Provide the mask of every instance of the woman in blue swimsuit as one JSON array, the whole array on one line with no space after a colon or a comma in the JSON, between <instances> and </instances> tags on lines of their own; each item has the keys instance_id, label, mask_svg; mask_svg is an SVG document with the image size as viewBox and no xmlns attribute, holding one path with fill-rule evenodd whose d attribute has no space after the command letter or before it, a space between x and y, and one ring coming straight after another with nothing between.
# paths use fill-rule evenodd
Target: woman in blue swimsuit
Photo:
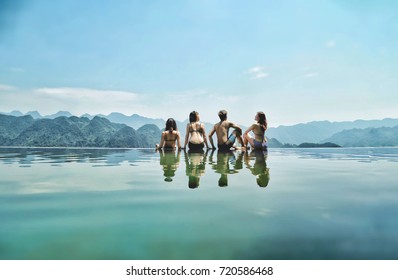
<instances>
[{"instance_id":1,"label":"woman in blue swimsuit","mask_svg":"<svg viewBox=\"0 0 398 280\"><path fill-rule=\"evenodd\" d=\"M257 112L255 119L257 123L252 124L245 132L243 135L245 148L249 142L250 144L254 150L266 150L267 148L267 140L265 136L265 132L267 129L267 122L265 114L262 112ZM253 132L254 136L254 139L250 134L249 136L249 132Z\"/></svg>"}]
</instances>

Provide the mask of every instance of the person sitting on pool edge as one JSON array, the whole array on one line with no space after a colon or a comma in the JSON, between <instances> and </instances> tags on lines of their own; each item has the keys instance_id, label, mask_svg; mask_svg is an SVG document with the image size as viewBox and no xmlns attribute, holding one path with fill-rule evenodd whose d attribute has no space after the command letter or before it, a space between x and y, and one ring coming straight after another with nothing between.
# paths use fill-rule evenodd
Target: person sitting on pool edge
<instances>
[{"instance_id":1,"label":"person sitting on pool edge","mask_svg":"<svg viewBox=\"0 0 398 280\"><path fill-rule=\"evenodd\" d=\"M267 129L267 122L266 117L264 113L260 111L255 115L255 119L256 123L252 124L245 132L243 135L245 147L248 149L247 144L248 146L248 142L254 150L267 150L267 146L268 146L267 140L265 136L265 132ZM249 132L253 132L254 136L254 139L249 133Z\"/></svg>"},{"instance_id":2,"label":"person sitting on pool edge","mask_svg":"<svg viewBox=\"0 0 398 280\"><path fill-rule=\"evenodd\" d=\"M214 125L214 126L209 134L209 139L213 149L215 149L214 143L212 137L215 132L217 136L218 145L218 149L222 151L230 151L234 145L236 138L243 148L244 144L241 134L242 136L242 129L237 125L227 120L227 110L220 110L218 114L219 118L220 118L220 122ZM234 130L228 137L229 130L230 128L234 128Z\"/></svg>"},{"instance_id":3,"label":"person sitting on pool edge","mask_svg":"<svg viewBox=\"0 0 398 280\"><path fill-rule=\"evenodd\" d=\"M178 130L177 131L177 126L175 121L173 118L169 118L166 122L165 129L166 130L162 132L160 144L156 144L156 149L174 150L176 147L176 140L177 142L177 146L179 150L181 149L180 138L180 134Z\"/></svg>"},{"instance_id":4,"label":"person sitting on pool edge","mask_svg":"<svg viewBox=\"0 0 398 280\"><path fill-rule=\"evenodd\" d=\"M186 149L187 144L190 151L203 151L204 146L206 146L207 150L209 148L206 137L206 133L204 124L199 122L200 118L199 117L199 113L195 111L192 111L189 116L189 122L191 122L187 124L186 131L185 141L184 145L184 149Z\"/></svg>"}]
</instances>

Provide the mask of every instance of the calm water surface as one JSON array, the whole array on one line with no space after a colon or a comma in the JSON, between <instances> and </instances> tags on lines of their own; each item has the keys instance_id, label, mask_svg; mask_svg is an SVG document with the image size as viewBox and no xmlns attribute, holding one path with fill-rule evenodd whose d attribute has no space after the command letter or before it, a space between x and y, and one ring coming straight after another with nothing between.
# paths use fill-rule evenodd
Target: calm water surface
<instances>
[{"instance_id":1,"label":"calm water surface","mask_svg":"<svg viewBox=\"0 0 398 280\"><path fill-rule=\"evenodd\" d=\"M320 149L272 149L267 153L221 153L217 152L197 153L174 152L167 153L144 150L0 148L0 259L303 259L398 259L398 185L395 173L398 167L398 148Z\"/></svg>"}]
</instances>

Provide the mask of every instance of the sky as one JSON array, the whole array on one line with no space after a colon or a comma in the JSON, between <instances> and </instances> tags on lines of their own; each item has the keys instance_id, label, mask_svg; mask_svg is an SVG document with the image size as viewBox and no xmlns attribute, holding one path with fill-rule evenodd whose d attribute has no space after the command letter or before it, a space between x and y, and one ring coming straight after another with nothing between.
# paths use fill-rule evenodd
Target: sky
<instances>
[{"instance_id":1,"label":"sky","mask_svg":"<svg viewBox=\"0 0 398 280\"><path fill-rule=\"evenodd\" d=\"M160 0L120 0L116 1L94 0L0 0L0 112L20 111L24 113L38 110L43 116L64 110L78 116L85 114L106 114L118 112L128 115L137 114L153 118L186 120L192 110L198 111L202 121L218 122L217 111L226 109L230 120L246 126L251 124L257 111L265 112L270 127L325 120L334 121L348 121L360 119L398 118L398 1L336 0L261 0L183 0L164 1Z\"/></svg>"}]
</instances>

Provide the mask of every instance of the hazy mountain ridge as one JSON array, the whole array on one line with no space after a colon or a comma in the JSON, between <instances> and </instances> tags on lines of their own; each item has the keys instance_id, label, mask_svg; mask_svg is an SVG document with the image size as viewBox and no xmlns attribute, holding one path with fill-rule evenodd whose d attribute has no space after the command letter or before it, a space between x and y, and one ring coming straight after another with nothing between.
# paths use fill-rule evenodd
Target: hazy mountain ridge
<instances>
[{"instance_id":1,"label":"hazy mountain ridge","mask_svg":"<svg viewBox=\"0 0 398 280\"><path fill-rule=\"evenodd\" d=\"M367 131L359 131L386 127L391 128L398 125L398 119L386 118L382 120L362 120L338 122L322 121L316 121L288 126L270 127L266 132L270 147L295 147L305 143L321 144L331 142L343 146L393 146L397 145L395 139L394 133L380 132L384 136L377 135L374 137L383 137L383 140L369 139L365 138L373 136ZM151 124L157 126L160 130L164 130L165 120L148 118L135 114L128 116L118 113L112 113L106 116L102 115L94 116L86 114L79 118L75 117L70 117L70 113L65 111L62 111L44 118L51 118L63 116L80 119L79 122L75 119L75 124L83 122L93 120L98 117L108 120L112 123L117 123L126 125L136 130L133 132L125 129L117 135L125 140L112 139L112 145L143 145L144 142L158 143L160 139L160 134L155 136L148 130L144 137L146 140L139 140L131 141L131 137L136 138L137 129L147 124ZM176 120L178 129L181 135L181 144L184 143L186 125L188 120L181 122ZM25 116L25 126L39 117L43 118L37 111L29 112ZM214 124L204 123L206 128L208 134ZM24 116L20 111L14 111L8 114L13 114L19 116ZM100 141L97 138L97 144L106 145ZM17 129L14 134L21 133ZM106 128L106 123L101 124ZM242 125L244 131L247 128ZM0 132L0 141L2 141L1 134ZM109 141L107 136L105 141ZM89 130L90 126L85 129ZM94 127L91 131L95 131ZM357 130L354 132L349 130ZM91 141L96 141L92 138ZM126 134L130 135L128 138Z\"/></svg>"},{"instance_id":2,"label":"hazy mountain ridge","mask_svg":"<svg viewBox=\"0 0 398 280\"><path fill-rule=\"evenodd\" d=\"M332 142L342 146L351 147L375 147L394 146L398 146L398 125L394 127L369 128L363 129L355 129L345 130L341 132L335 134L331 137L325 140L326 141Z\"/></svg>"},{"instance_id":3,"label":"hazy mountain ridge","mask_svg":"<svg viewBox=\"0 0 398 280\"><path fill-rule=\"evenodd\" d=\"M85 117L80 118L75 116L67 117L63 116L52 119L34 119L30 116L22 116L18 117L3 115L0 114L0 146L25 146L48 147L97 147L126 148L139 148L154 147L160 138L161 132L157 126L153 125L144 125L138 131L124 124L113 123L106 119L96 116L91 120Z\"/></svg>"},{"instance_id":4,"label":"hazy mountain ridge","mask_svg":"<svg viewBox=\"0 0 398 280\"><path fill-rule=\"evenodd\" d=\"M117 112L114 112L107 115L100 114L98 115L83 114L80 118L86 118L90 120L97 116L105 118L114 123L124 124L133 128L136 130L143 126L147 124L152 124L156 125L159 129L163 131L165 127L166 120L150 118L134 114L130 116L125 115ZM29 115L36 119L42 119L44 118L53 119L61 116L70 117L72 116L70 112L66 111L60 111L54 114L42 116L39 112L35 111L30 111L25 114L19 111L15 110L9 113L0 113L1 114L13 116L25 116ZM180 121L176 120L177 128L180 132L181 138L181 144L183 145L185 137L186 130L186 126L188 122L188 118L184 121ZM205 127L206 131L210 131L214 124L204 122ZM157 144L160 140L160 135L157 142Z\"/></svg>"},{"instance_id":5,"label":"hazy mountain ridge","mask_svg":"<svg viewBox=\"0 0 398 280\"><path fill-rule=\"evenodd\" d=\"M269 128L266 133L268 138L275 138L282 143L297 144L308 142L316 143L327 142L334 142L329 139L335 134L345 130L356 129L378 128L385 127L393 127L398 125L398 119L387 118L382 120L358 120L350 122L349 121L343 122L316 121L303 124L299 124L291 126L279 126L275 128Z\"/></svg>"},{"instance_id":6,"label":"hazy mountain ridge","mask_svg":"<svg viewBox=\"0 0 398 280\"><path fill-rule=\"evenodd\" d=\"M117 112L113 112L107 115L100 114L96 115L84 114L80 116L90 119L90 120L97 116L108 119L112 122L125 124L135 129L139 128L146 124L154 124L162 130L164 129L166 120L158 118L157 119L146 117L136 114L129 116ZM15 110L9 113L0 112L0 114L12 116L24 116L31 115L34 119L45 118L53 119L61 116L70 117L73 115L67 111L60 111L54 114L48 115L42 115L37 111L30 111L25 114L19 111ZM178 131L185 131L185 127L188 122L188 118L187 120L181 121L176 120ZM209 123L205 122L204 123L207 128L214 125Z\"/></svg>"}]
</instances>

